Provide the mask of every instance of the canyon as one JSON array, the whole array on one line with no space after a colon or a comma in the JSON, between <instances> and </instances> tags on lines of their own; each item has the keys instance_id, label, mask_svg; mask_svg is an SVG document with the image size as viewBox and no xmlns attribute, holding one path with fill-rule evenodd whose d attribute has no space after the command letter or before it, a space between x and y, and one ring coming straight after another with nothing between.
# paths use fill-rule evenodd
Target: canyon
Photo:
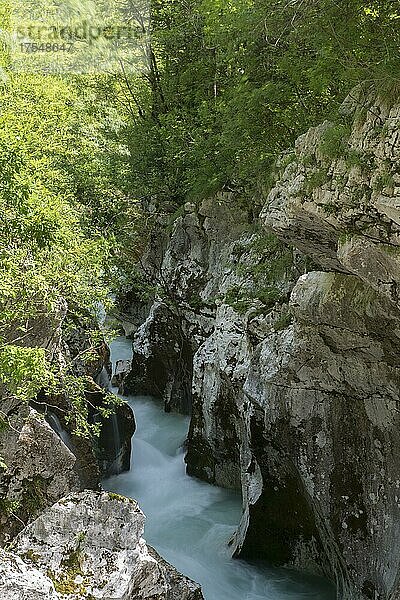
<instances>
[{"instance_id":1,"label":"canyon","mask_svg":"<svg viewBox=\"0 0 400 600\"><path fill-rule=\"evenodd\" d=\"M297 140L294 150L283 153L276 166L275 182L255 199L259 216L251 214L240 196L229 190L184 206L168 225L160 219L138 267L143 277L154 285L151 297L141 297L141 286L120 290L116 318L132 343L132 357L123 357L112 374L108 345L101 341L90 361L81 361L82 352L92 348L78 319L67 327L65 305L33 324L25 343L44 347L57 365L72 359L75 371L91 380L87 395L90 423L98 423L111 374L122 395L154 397L167 411L191 416L185 458L188 475L241 494L244 508L229 547L236 558L295 569L301 573L322 576L334 583L338 600L395 600L400 597L400 563L396 549L400 541L400 425L399 421L400 279L400 106L389 107L380 98L355 90L342 106L340 119L311 129ZM7 397L1 407L8 426L0 430L0 453L4 462L0 476L2 495L0 530L2 545L0 590L5 599L45 598L138 598L201 600L201 587L176 571L143 541L144 515L135 501L101 490L101 480L135 468L135 452L131 467L131 438L137 427L130 405L119 404L95 442L76 434L66 418L72 407L69 394L42 394L29 404Z\"/></svg>"},{"instance_id":2,"label":"canyon","mask_svg":"<svg viewBox=\"0 0 400 600\"><path fill-rule=\"evenodd\" d=\"M141 268L148 277L151 273L160 290L151 303L123 301L122 322L133 339L132 371L123 379L124 392L157 396L169 411L192 412L186 459L188 473L214 484L242 490L244 511L234 542L236 556L264 559L328 577L337 585L337 597L343 600L394 599L400 594L397 546L399 542L399 298L400 205L399 140L400 109L356 90L343 104L339 122L320 124L298 139L294 152L285 153L278 163L275 185L260 197L261 213L257 222L251 221L239 198L229 191L195 205L188 202L168 233L151 242ZM288 261L287 246L294 248Z\"/></svg>"}]
</instances>

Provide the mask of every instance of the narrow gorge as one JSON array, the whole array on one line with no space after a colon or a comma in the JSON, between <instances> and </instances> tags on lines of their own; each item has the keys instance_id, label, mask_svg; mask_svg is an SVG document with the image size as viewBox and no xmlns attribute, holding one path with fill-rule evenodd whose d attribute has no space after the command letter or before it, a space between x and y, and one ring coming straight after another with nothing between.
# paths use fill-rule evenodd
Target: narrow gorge
<instances>
[{"instance_id":1,"label":"narrow gorge","mask_svg":"<svg viewBox=\"0 0 400 600\"><path fill-rule=\"evenodd\" d=\"M232 560L230 542L241 516L241 498L238 492L219 488L186 476L184 462L184 445L188 430L189 418L175 413L165 413L160 402L149 397L129 397L129 403L136 415L138 428L134 438L131 471L106 479L103 484L110 491L137 498L147 517L146 537L162 555L183 572L201 583L204 597L209 599L228 598L232 600L254 599L268 597L275 600L304 599L334 599L334 588L318 577L308 577L294 571L274 568L259 561L249 562ZM131 341L125 338L119 338L112 343L112 358L118 365L118 360L129 360L132 353Z\"/></svg>"},{"instance_id":2,"label":"narrow gorge","mask_svg":"<svg viewBox=\"0 0 400 600\"><path fill-rule=\"evenodd\" d=\"M187 203L169 231L156 230L139 265L143 276L159 283L158 293L143 301L134 287L119 293L116 318L131 340L113 342L113 367L107 345L102 341L88 362L79 359L90 342L80 321L68 322L63 306L47 320L32 325L57 361L73 360L75 372L82 372L93 381L88 393L94 423L100 416L110 376L130 403L119 405L113 418L105 420L95 447L73 433L65 416L70 409L65 395L39 396L29 407L11 401L2 408L12 428L1 432L1 453L8 467L2 477L3 507L2 538L6 543L16 534L8 552L2 551L2 593L5 598L41 597L150 598L202 598L200 588L174 571L142 540L144 516L134 502L118 494L144 500L150 538L171 561L205 585L207 600L334 598L329 585L310 578L318 576L335 583L339 600L394 599L398 597L399 563L396 549L399 538L399 466L398 379L399 311L397 294L399 229L398 205L400 108L387 109L377 100L367 98L363 112L349 99L343 106L343 118L352 119L347 154L333 159L325 154L327 133L342 126L326 122L298 139L294 153L287 153L277 165L276 181L256 222L241 207L241 199L228 191L197 204ZM142 418L130 465L131 438L137 428L132 408ZM185 537L202 540L198 549L191 552ZM302 576L264 566L294 567ZM108 477L103 485L114 493L99 492L100 477ZM183 447L188 474L197 478L191 484L183 466ZM161 409L190 417L163 416ZM26 517L38 519L23 529ZM230 555L242 558L235 568Z\"/></svg>"},{"instance_id":3,"label":"narrow gorge","mask_svg":"<svg viewBox=\"0 0 400 600\"><path fill-rule=\"evenodd\" d=\"M381 0L0 0L0 600L400 600L400 12L398 0Z\"/></svg>"},{"instance_id":4,"label":"narrow gorge","mask_svg":"<svg viewBox=\"0 0 400 600\"><path fill-rule=\"evenodd\" d=\"M123 389L129 393L154 395L162 400L167 411L192 412L186 459L188 473L214 484L243 491L244 510L234 543L236 556L267 560L324 575L336 583L340 599L397 598L399 565L397 553L399 516L398 489L398 316L397 282L399 231L398 203L400 111L364 97L362 111L351 97L342 107L343 122L353 119L344 155L327 156L328 134L343 127L342 123L323 123L297 140L295 153L286 155L278 167L277 182L267 197L258 222L249 225L246 212L240 213L240 199L228 192L194 206L190 203L161 243L152 243L141 267L161 282L163 295L155 298L143 323L144 307L130 300L132 292L125 295L123 325L133 338L132 370L124 377ZM296 248L290 252L273 235Z\"/></svg>"}]
</instances>

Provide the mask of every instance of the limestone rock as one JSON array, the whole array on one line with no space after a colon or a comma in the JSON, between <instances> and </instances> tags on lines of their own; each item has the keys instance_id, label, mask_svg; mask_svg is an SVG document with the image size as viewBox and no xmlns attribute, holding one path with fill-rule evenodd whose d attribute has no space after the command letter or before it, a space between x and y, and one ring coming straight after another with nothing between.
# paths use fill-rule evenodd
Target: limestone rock
<instances>
[{"instance_id":1,"label":"limestone rock","mask_svg":"<svg viewBox=\"0 0 400 600\"><path fill-rule=\"evenodd\" d=\"M107 402L111 373L110 352L107 345L100 335L100 341L94 346L89 330L98 330L98 325L90 315L71 316L64 324L63 331L64 354L70 362L75 376L86 376L85 392L88 408L88 418L90 423L101 423L100 437L91 439L75 435L73 422L66 418L72 409L67 396L61 395L47 399L60 423L62 429L66 431L71 440L73 451L76 455L82 488L98 489L100 478L130 470L131 440L135 430L135 422L132 410L128 405L116 406L115 413L108 418L103 418L101 409Z\"/></svg>"},{"instance_id":2,"label":"limestone rock","mask_svg":"<svg viewBox=\"0 0 400 600\"><path fill-rule=\"evenodd\" d=\"M143 294L133 288L129 288L120 290L117 296L118 310L117 319L128 338L133 338L138 329L146 320L148 316L154 300L154 294L150 294L150 298L143 299ZM146 280L151 282L157 280L161 267L168 242L169 236L162 225L150 233L150 238L146 249L141 259L141 267ZM157 207L148 205L146 210L154 213L153 217L156 222L159 222L159 211Z\"/></svg>"},{"instance_id":3,"label":"limestone rock","mask_svg":"<svg viewBox=\"0 0 400 600\"><path fill-rule=\"evenodd\" d=\"M248 225L247 214L237 205L235 215L231 211L232 201L231 194L221 194L216 201L206 199L197 212L192 205L187 205L184 215L176 220L171 236L163 248L162 257L158 253L151 270L147 267L146 271L152 272L156 281L163 282L163 296L167 298L167 302L160 298L156 298L150 309L147 319L139 328L133 338L134 351L131 372L124 382L124 388L127 392L149 394L162 399L167 410L175 410L185 413L190 412L192 403L191 387L193 356L206 337L211 333L215 316L215 295L221 291L221 282L230 270L228 263L231 250L229 242L234 243L246 229Z\"/></svg>"},{"instance_id":4,"label":"limestone rock","mask_svg":"<svg viewBox=\"0 0 400 600\"><path fill-rule=\"evenodd\" d=\"M52 581L40 571L26 564L17 556L0 549L0 595L3 600L59 600L59 596L56 592Z\"/></svg>"},{"instance_id":5,"label":"limestone rock","mask_svg":"<svg viewBox=\"0 0 400 600\"><path fill-rule=\"evenodd\" d=\"M114 494L86 491L66 498L48 509L16 538L13 551L24 558L27 563L50 577L60 598L80 599L85 598L124 600L173 600L180 598L187 600L203 600L199 586L179 575L153 551L148 548L143 538L145 517L135 501Z\"/></svg>"},{"instance_id":6,"label":"limestone rock","mask_svg":"<svg viewBox=\"0 0 400 600\"><path fill-rule=\"evenodd\" d=\"M155 559L162 569L166 580L167 590L166 600L204 600L203 597L200 586L188 578L181 574L171 565L164 560L152 547L148 546L149 554Z\"/></svg>"},{"instance_id":7,"label":"limestone rock","mask_svg":"<svg viewBox=\"0 0 400 600\"><path fill-rule=\"evenodd\" d=\"M273 334L262 343L253 357L244 389L252 404L246 415L247 439L244 444L242 455L247 464L244 474L245 512L238 542L245 556L263 555L282 564L288 563L336 577L339 598L346 600L372 597L390 598L399 593L397 578L400 568L399 555L391 550L400 543L400 509L397 492L400 469L399 455L394 449L400 447L399 396L400 382L396 358L400 350L399 311L396 306L354 277L325 273L310 273L300 279L292 294L291 304L295 319L294 326Z\"/></svg>"},{"instance_id":8,"label":"limestone rock","mask_svg":"<svg viewBox=\"0 0 400 600\"><path fill-rule=\"evenodd\" d=\"M1 504L0 539L4 542L14 535L31 519L35 518L42 509L51 505L64 495L80 489L80 480L76 465L76 458L39 413L23 404L14 408L9 418L10 426L0 432L0 453L7 467L2 473L0 478Z\"/></svg>"},{"instance_id":9,"label":"limestone rock","mask_svg":"<svg viewBox=\"0 0 400 600\"><path fill-rule=\"evenodd\" d=\"M243 396L242 389L248 366L249 354L249 344L245 331L245 320L230 307L223 304L217 311L214 331L200 347L194 358L193 396L194 400L189 436L190 441L186 458L189 473L212 483L234 488L240 487L240 450L239 411L240 401Z\"/></svg>"},{"instance_id":10,"label":"limestone rock","mask_svg":"<svg viewBox=\"0 0 400 600\"><path fill-rule=\"evenodd\" d=\"M120 360L116 362L115 372L111 382L113 387L117 387L118 388L122 385L123 381L127 375L131 370L132 364L132 360Z\"/></svg>"},{"instance_id":11,"label":"limestone rock","mask_svg":"<svg viewBox=\"0 0 400 600\"><path fill-rule=\"evenodd\" d=\"M283 239L314 258L322 268L356 275L376 289L396 301L400 301L397 288L400 272L400 222L399 213L400 181L398 177L400 106L386 107L376 98L363 98L363 110L358 110L354 101L348 103L353 113L354 122L340 153L332 158L323 153L325 134L338 126L326 122L318 127L312 128L297 140L295 158L286 168L268 197L261 216L262 221Z\"/></svg>"},{"instance_id":12,"label":"limestone rock","mask_svg":"<svg viewBox=\"0 0 400 600\"><path fill-rule=\"evenodd\" d=\"M190 411L191 401L191 368L193 353L190 343L182 331L179 318L163 302L156 302L153 306L147 320L139 329L134 338L132 365L131 372L124 378L122 389L124 394L150 395L163 400L165 408L168 412L174 409L187 415ZM147 345L151 345L151 352L147 350Z\"/></svg>"}]
</instances>

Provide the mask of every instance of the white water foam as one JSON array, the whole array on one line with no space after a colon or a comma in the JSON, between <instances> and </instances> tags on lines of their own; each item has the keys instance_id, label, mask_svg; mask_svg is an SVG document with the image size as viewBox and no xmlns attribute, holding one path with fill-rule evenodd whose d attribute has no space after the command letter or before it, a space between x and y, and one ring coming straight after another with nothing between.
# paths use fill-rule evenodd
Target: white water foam
<instances>
[{"instance_id":1,"label":"white water foam","mask_svg":"<svg viewBox=\"0 0 400 600\"><path fill-rule=\"evenodd\" d=\"M304 576L289 570L248 563L230 558L228 543L241 517L241 501L240 494L209 485L185 474L183 447L190 420L184 416L163 413L161 404L149 398L131 396L129 403L134 411L137 424L137 430L133 439L132 466L129 472L111 478L104 482L104 488L136 499L147 516L145 536L148 543L154 546L160 554L180 571L200 583L206 600L333 600L335 596L334 589L324 581ZM118 338L112 345L112 362L131 357L131 342L123 338Z\"/></svg>"}]
</instances>

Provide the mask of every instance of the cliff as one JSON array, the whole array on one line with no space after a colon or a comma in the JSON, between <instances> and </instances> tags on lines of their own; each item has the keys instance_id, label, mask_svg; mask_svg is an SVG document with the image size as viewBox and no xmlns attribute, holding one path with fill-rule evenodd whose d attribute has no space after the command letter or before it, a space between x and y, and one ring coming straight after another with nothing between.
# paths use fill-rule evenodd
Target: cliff
<instances>
[{"instance_id":1,"label":"cliff","mask_svg":"<svg viewBox=\"0 0 400 600\"><path fill-rule=\"evenodd\" d=\"M151 252L146 255L160 289L143 323L132 326L134 354L132 370L123 383L129 391L150 393L164 400L166 408L192 413L187 456L188 472L214 483L242 489L244 507L242 521L234 541L235 555L260 558L329 576L337 585L338 600L394 599L400 594L399 531L400 440L398 359L400 338L399 287L400 205L399 136L400 110L356 91L345 102L337 122L321 124L297 140L295 151L286 154L277 165L276 183L270 193L257 199L264 205L259 221L251 223L241 198L226 193L195 206L187 204L182 215L176 219L160 259L152 262Z\"/></svg>"}]
</instances>

